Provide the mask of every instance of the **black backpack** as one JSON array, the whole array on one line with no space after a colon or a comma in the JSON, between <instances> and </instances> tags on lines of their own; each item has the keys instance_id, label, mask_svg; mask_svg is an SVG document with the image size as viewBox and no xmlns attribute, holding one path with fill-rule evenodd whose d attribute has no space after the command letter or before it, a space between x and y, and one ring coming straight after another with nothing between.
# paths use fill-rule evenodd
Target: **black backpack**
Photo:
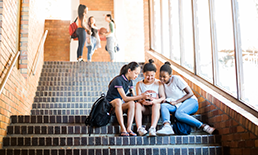
<instances>
[{"instance_id":1,"label":"black backpack","mask_svg":"<svg viewBox=\"0 0 258 155\"><path fill-rule=\"evenodd\" d=\"M111 112L113 108L112 106L107 100L104 93L102 93L100 98L98 98L92 106L89 116L87 117L85 121L85 125L89 125L90 126L89 131L89 136L90 136L92 132L92 128L93 126L98 127L104 126L108 124L110 120L111 116Z\"/></svg>"}]
</instances>

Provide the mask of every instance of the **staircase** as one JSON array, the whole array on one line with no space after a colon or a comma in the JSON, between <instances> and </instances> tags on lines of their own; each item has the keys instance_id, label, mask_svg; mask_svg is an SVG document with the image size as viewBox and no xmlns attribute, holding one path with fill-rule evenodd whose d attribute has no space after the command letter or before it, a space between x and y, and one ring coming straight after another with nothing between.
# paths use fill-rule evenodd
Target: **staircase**
<instances>
[{"instance_id":1,"label":"staircase","mask_svg":"<svg viewBox=\"0 0 258 155\"><path fill-rule=\"evenodd\" d=\"M120 69L125 63L97 62L45 62L42 71L34 102L32 106L31 115L15 116L11 116L11 123L8 127L7 135L3 140L3 148L0 152L0 155L124 155L179 155L222 155L222 148L220 145L220 135L208 135L199 130L192 128L192 135L182 136L178 135L150 137L146 136L128 137L119 137L120 128L114 115L109 125L102 127L93 129L93 133L89 138L88 133L88 127L84 126L84 121L89 113L92 105L96 99L100 96L101 92L107 92L107 86L110 80L119 73ZM143 116L143 124L149 129L151 116ZM143 79L143 75L140 75L134 83L134 86L138 81ZM161 128L162 123L159 121L157 129ZM195 115L196 118L202 120L202 116ZM136 127L134 123L133 129L136 133ZM125 115L125 122L127 120Z\"/></svg>"}]
</instances>

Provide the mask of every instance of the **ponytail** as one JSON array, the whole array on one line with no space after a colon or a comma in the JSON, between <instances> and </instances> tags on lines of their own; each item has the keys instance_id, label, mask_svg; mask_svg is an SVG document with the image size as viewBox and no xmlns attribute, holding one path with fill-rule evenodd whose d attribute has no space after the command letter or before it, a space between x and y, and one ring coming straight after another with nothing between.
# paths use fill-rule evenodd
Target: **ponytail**
<instances>
[{"instance_id":1,"label":"ponytail","mask_svg":"<svg viewBox=\"0 0 258 155\"><path fill-rule=\"evenodd\" d=\"M143 71L144 73L148 71L152 71L156 72L157 68L156 70L156 67L154 63L154 60L153 59L149 59L149 63L146 63L143 67Z\"/></svg>"},{"instance_id":2,"label":"ponytail","mask_svg":"<svg viewBox=\"0 0 258 155\"><path fill-rule=\"evenodd\" d=\"M134 62L130 62L129 64L123 66L120 70L120 71L119 75L118 75L111 80L108 86L109 88L114 79L118 77L119 76L124 75L128 72L128 68L129 69L132 71L136 69L138 66L139 68L139 64L138 63L133 61Z\"/></svg>"},{"instance_id":3,"label":"ponytail","mask_svg":"<svg viewBox=\"0 0 258 155\"><path fill-rule=\"evenodd\" d=\"M106 14L106 16L110 18L110 19L114 24L116 28L116 25L114 19L113 19L111 14Z\"/></svg>"},{"instance_id":4,"label":"ponytail","mask_svg":"<svg viewBox=\"0 0 258 155\"><path fill-rule=\"evenodd\" d=\"M164 65L161 66L160 70L161 71L159 72L164 71L167 72L170 76L172 74L172 70L170 62L165 62Z\"/></svg>"}]
</instances>

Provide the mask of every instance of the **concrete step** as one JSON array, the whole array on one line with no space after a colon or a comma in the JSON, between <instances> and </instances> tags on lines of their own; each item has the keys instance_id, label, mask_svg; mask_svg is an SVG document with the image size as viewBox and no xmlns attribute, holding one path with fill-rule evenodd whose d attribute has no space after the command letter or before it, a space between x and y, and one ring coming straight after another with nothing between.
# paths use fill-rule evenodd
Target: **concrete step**
<instances>
[{"instance_id":1,"label":"concrete step","mask_svg":"<svg viewBox=\"0 0 258 155\"><path fill-rule=\"evenodd\" d=\"M135 145L136 146L130 147L132 146L104 146L100 147L88 146L80 146L72 147L62 146L60 149L60 146L53 146L50 148L35 146L23 147L22 149L19 147L12 147L0 150L0 154L3 155L39 155L160 155L188 155L186 154L195 155L222 155L222 150L223 150L221 146L206 146L184 145L164 145L166 146L160 145L161 146L145 145L144 147Z\"/></svg>"},{"instance_id":2,"label":"concrete step","mask_svg":"<svg viewBox=\"0 0 258 155\"><path fill-rule=\"evenodd\" d=\"M59 135L63 134L76 135L80 135L87 134L89 130L91 130L93 135L110 136L118 136L120 133L120 127L118 123L111 125L111 124L106 126L100 127L95 127L91 129L89 126L85 126L85 124L80 124L70 125L69 123L49 124L39 124L33 123L25 124L21 124L17 123L19 124L13 124L7 127L7 135L8 137L13 136L22 136L29 135L33 136L36 134L37 136L44 135ZM196 136L201 135L207 135L207 133L203 132L203 131L196 128L197 127L192 127L192 131L191 134ZM135 122L132 126L132 130L136 133L137 132L137 128L135 124ZM162 123L159 123L156 128L158 130L162 128ZM147 131L150 127L150 124L147 124L143 126L145 126Z\"/></svg>"},{"instance_id":3,"label":"concrete step","mask_svg":"<svg viewBox=\"0 0 258 155\"><path fill-rule=\"evenodd\" d=\"M213 135L194 135L180 136L182 135L176 136L155 136L157 137L139 136L101 136L95 137L91 136L89 137L85 135L80 135L76 136L72 135L44 135L40 136L36 135L31 136L23 135L21 136L4 137L3 142L3 147L14 146L96 146L128 146L128 145L132 146L137 145L137 146L142 145L189 145L193 144L198 145L218 145L220 139Z\"/></svg>"},{"instance_id":4,"label":"concrete step","mask_svg":"<svg viewBox=\"0 0 258 155\"><path fill-rule=\"evenodd\" d=\"M40 123L38 124L45 123L50 123L50 124L54 123L58 124L60 123L79 124L84 124L85 120L87 116L85 115L12 115L10 121L11 125L13 124L20 123L18 124L36 123ZM142 119L143 124L150 123L151 121L151 116L149 115L144 115ZM205 122L206 116L202 116L197 114L192 116L203 122ZM112 115L111 118L110 123L117 123L117 121L115 115ZM124 113L124 121L126 124L127 118L127 117ZM161 119L159 119L158 123L162 123ZM173 120L173 116L171 114L171 120Z\"/></svg>"}]
</instances>

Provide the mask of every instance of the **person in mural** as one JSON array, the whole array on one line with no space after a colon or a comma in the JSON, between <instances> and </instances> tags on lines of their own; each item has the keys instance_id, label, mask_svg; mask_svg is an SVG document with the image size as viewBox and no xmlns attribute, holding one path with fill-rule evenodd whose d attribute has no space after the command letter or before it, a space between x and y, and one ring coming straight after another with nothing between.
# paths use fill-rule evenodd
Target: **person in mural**
<instances>
[{"instance_id":1,"label":"person in mural","mask_svg":"<svg viewBox=\"0 0 258 155\"><path fill-rule=\"evenodd\" d=\"M110 56L110 61L113 62L114 60L114 56L115 50L114 52L115 42L115 35L114 37L115 31L115 23L111 15L112 14L107 14L105 17L105 21L108 22L108 26L107 33L102 34L105 36L106 36L106 48Z\"/></svg>"},{"instance_id":2,"label":"person in mural","mask_svg":"<svg viewBox=\"0 0 258 155\"><path fill-rule=\"evenodd\" d=\"M91 35L87 35L86 40L86 46L88 50L87 60L90 61L92 60L92 56L94 52L96 49L101 47L100 40L98 33L98 29L96 25L95 20L93 16L90 16L88 19L88 29L91 30Z\"/></svg>"},{"instance_id":3,"label":"person in mural","mask_svg":"<svg viewBox=\"0 0 258 155\"><path fill-rule=\"evenodd\" d=\"M91 34L90 30L89 30L85 27L84 23L86 23L86 14L88 13L88 9L85 5L81 4L80 4L78 8L78 27L76 31L77 37L78 35L78 41L79 39L78 43L77 56L77 60L79 61L83 61L82 54L83 56L83 49L86 39L86 31L89 36Z\"/></svg>"}]
</instances>

